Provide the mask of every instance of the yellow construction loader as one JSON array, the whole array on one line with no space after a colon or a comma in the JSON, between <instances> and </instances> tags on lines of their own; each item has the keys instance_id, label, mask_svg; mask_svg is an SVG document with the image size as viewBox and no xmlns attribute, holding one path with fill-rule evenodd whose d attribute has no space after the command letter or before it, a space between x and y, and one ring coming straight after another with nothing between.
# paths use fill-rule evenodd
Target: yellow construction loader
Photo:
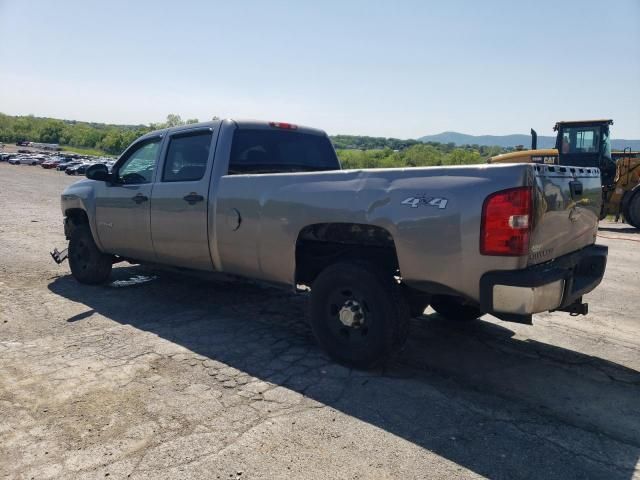
<instances>
[{"instance_id":1,"label":"yellow construction loader","mask_svg":"<svg viewBox=\"0 0 640 480\"><path fill-rule=\"evenodd\" d=\"M600 169L603 188L603 205L601 219L607 215L624 216L625 221L640 230L640 156L637 151L611 152L610 127L613 123L613 119L598 120L564 121L555 123L554 131L557 131L555 149L537 149L537 133L532 129L532 146L530 150L519 150L489 158L488 163L539 163L583 167L596 167Z\"/></svg>"}]
</instances>

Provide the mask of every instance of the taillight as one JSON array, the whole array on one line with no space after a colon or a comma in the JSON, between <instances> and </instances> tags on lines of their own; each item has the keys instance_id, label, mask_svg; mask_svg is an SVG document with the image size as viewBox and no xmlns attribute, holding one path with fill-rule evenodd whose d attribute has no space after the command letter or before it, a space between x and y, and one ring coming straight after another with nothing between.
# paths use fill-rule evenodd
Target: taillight
<instances>
[{"instance_id":1,"label":"taillight","mask_svg":"<svg viewBox=\"0 0 640 480\"><path fill-rule=\"evenodd\" d=\"M494 193L487 197L483 205L480 244L480 252L484 255L519 256L528 254L531 225L533 218L532 205L532 187L519 187Z\"/></svg>"},{"instance_id":2,"label":"taillight","mask_svg":"<svg viewBox=\"0 0 640 480\"><path fill-rule=\"evenodd\" d=\"M295 130L299 127L296 125L290 123L280 122L269 122L269 125L274 128L277 128L289 130Z\"/></svg>"}]
</instances>

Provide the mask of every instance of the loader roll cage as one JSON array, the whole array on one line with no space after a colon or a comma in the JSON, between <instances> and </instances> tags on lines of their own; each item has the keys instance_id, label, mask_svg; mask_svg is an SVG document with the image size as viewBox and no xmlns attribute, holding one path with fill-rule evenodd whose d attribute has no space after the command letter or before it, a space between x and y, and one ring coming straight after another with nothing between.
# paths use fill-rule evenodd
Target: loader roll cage
<instances>
[{"instance_id":1,"label":"loader roll cage","mask_svg":"<svg viewBox=\"0 0 640 480\"><path fill-rule=\"evenodd\" d=\"M605 187L611 185L615 182L616 166L615 162L612 158L609 126L613 124L613 120L586 120L588 121L557 122L553 130L557 131L556 142L556 148L559 154L559 164L586 167L598 167L601 171L602 183Z\"/></svg>"}]
</instances>

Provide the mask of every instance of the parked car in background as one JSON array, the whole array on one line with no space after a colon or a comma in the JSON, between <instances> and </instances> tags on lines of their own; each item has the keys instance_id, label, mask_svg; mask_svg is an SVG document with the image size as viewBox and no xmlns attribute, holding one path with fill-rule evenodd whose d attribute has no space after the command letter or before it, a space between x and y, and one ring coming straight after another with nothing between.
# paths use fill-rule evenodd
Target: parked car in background
<instances>
[{"instance_id":1,"label":"parked car in background","mask_svg":"<svg viewBox=\"0 0 640 480\"><path fill-rule=\"evenodd\" d=\"M70 166L65 169L65 173L69 175L84 175L88 167L94 164L93 162L79 162L78 164Z\"/></svg>"},{"instance_id":2,"label":"parked car in background","mask_svg":"<svg viewBox=\"0 0 640 480\"><path fill-rule=\"evenodd\" d=\"M34 166L40 164L44 159L40 157L32 156L25 156L23 155L12 158L9 162L15 165L21 164L26 165L30 165Z\"/></svg>"},{"instance_id":3,"label":"parked car in background","mask_svg":"<svg viewBox=\"0 0 640 480\"><path fill-rule=\"evenodd\" d=\"M77 175L85 175L87 168L88 168L96 163L97 162L85 162L74 168L76 176Z\"/></svg>"},{"instance_id":4,"label":"parked car in background","mask_svg":"<svg viewBox=\"0 0 640 480\"><path fill-rule=\"evenodd\" d=\"M57 167L62 161L62 159L58 157L53 157L46 160L41 164L42 168L47 169L53 169Z\"/></svg>"},{"instance_id":5,"label":"parked car in background","mask_svg":"<svg viewBox=\"0 0 640 480\"><path fill-rule=\"evenodd\" d=\"M66 175L75 175L76 173L76 169L83 163L79 162L74 162L74 164L72 165L67 166L64 171Z\"/></svg>"},{"instance_id":6,"label":"parked car in background","mask_svg":"<svg viewBox=\"0 0 640 480\"><path fill-rule=\"evenodd\" d=\"M59 171L64 171L68 168L79 164L80 162L76 160L71 160L73 161L62 162L55 168Z\"/></svg>"}]
</instances>

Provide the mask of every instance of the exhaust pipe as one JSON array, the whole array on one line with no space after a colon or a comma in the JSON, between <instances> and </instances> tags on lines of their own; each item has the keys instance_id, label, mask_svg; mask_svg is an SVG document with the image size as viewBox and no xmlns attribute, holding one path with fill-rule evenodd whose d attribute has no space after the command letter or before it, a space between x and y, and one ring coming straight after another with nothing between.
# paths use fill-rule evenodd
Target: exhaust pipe
<instances>
[{"instance_id":1,"label":"exhaust pipe","mask_svg":"<svg viewBox=\"0 0 640 480\"><path fill-rule=\"evenodd\" d=\"M531 135L532 139L531 144L531 148L532 150L536 150L537 148L537 132L533 129L531 129Z\"/></svg>"}]
</instances>

